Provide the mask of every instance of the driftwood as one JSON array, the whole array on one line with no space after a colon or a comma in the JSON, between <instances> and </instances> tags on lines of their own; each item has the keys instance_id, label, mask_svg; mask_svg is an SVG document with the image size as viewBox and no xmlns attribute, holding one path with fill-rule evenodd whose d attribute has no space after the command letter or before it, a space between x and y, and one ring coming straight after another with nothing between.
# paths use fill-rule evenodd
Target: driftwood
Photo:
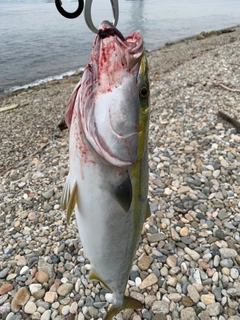
<instances>
[{"instance_id":1,"label":"driftwood","mask_svg":"<svg viewBox=\"0 0 240 320\"><path fill-rule=\"evenodd\" d=\"M0 108L0 112L2 112L14 109L18 107L18 104L14 104L12 105Z\"/></svg>"},{"instance_id":2,"label":"driftwood","mask_svg":"<svg viewBox=\"0 0 240 320\"><path fill-rule=\"evenodd\" d=\"M240 89L230 88L220 83L215 83L216 87L217 86L223 87L222 88L232 92L240 92Z\"/></svg>"},{"instance_id":3,"label":"driftwood","mask_svg":"<svg viewBox=\"0 0 240 320\"><path fill-rule=\"evenodd\" d=\"M239 134L240 132L240 122L236 120L228 115L220 111L218 113L219 118L220 117L229 123L233 125L236 129Z\"/></svg>"}]
</instances>

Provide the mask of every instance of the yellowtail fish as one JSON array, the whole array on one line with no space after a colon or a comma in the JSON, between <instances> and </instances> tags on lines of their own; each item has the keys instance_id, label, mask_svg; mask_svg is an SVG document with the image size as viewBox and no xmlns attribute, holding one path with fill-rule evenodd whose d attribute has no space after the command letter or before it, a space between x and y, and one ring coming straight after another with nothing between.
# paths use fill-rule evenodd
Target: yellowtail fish
<instances>
[{"instance_id":1,"label":"yellowtail fish","mask_svg":"<svg viewBox=\"0 0 240 320\"><path fill-rule=\"evenodd\" d=\"M81 80L74 90L67 106L65 120L70 131L70 171L65 184L62 199L62 208L67 211L67 222L75 210L79 233L85 252L91 263L89 279L99 281L112 292L113 296L112 306L104 319L109 320L124 308L138 309L142 307L141 303L133 298L124 295L133 261L139 242L144 220L150 213L147 197L148 193L148 154L147 149L149 114L149 94L148 71L142 36L138 30L125 38L109 21L103 21L94 42L90 60L86 67Z\"/></svg>"}]
</instances>

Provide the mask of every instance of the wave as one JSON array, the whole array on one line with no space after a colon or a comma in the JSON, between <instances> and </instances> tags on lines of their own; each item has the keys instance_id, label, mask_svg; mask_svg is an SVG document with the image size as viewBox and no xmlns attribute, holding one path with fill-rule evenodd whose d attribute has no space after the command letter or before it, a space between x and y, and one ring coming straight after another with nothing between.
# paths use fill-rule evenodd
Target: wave
<instances>
[{"instance_id":1,"label":"wave","mask_svg":"<svg viewBox=\"0 0 240 320\"><path fill-rule=\"evenodd\" d=\"M33 82L20 86L15 86L5 90L4 91L5 94L23 89L25 89L38 86L42 84L44 84L54 80L60 80L67 76L71 76L77 72L85 70L83 69L85 68L80 68L76 70L71 70L55 76L50 76L43 79L36 80Z\"/></svg>"}]
</instances>

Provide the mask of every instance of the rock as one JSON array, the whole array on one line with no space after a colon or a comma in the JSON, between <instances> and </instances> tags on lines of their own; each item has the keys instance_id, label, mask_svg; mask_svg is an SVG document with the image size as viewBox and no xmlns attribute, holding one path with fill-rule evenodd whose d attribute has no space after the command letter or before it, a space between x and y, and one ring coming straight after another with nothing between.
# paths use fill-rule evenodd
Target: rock
<instances>
[{"instance_id":1,"label":"rock","mask_svg":"<svg viewBox=\"0 0 240 320\"><path fill-rule=\"evenodd\" d=\"M63 305L62 311L62 315L66 316L67 314L68 316L69 312L70 306L68 305L64 306Z\"/></svg>"},{"instance_id":2,"label":"rock","mask_svg":"<svg viewBox=\"0 0 240 320\"><path fill-rule=\"evenodd\" d=\"M8 296L8 294L3 294L5 295L1 295L0 298L0 305L1 305L7 300Z\"/></svg>"},{"instance_id":3,"label":"rock","mask_svg":"<svg viewBox=\"0 0 240 320\"><path fill-rule=\"evenodd\" d=\"M33 314L36 310L37 308L35 303L31 301L28 301L25 306L24 308L24 312L28 314Z\"/></svg>"},{"instance_id":4,"label":"rock","mask_svg":"<svg viewBox=\"0 0 240 320\"><path fill-rule=\"evenodd\" d=\"M42 284L33 283L35 284L30 284L29 287L30 292L32 295L36 292L42 288Z\"/></svg>"},{"instance_id":5,"label":"rock","mask_svg":"<svg viewBox=\"0 0 240 320\"><path fill-rule=\"evenodd\" d=\"M165 314L161 312L162 313L156 314L152 317L152 320L167 320L166 315Z\"/></svg>"},{"instance_id":6,"label":"rock","mask_svg":"<svg viewBox=\"0 0 240 320\"><path fill-rule=\"evenodd\" d=\"M191 189L189 186L183 186L181 187L177 190L178 194L184 194L192 190Z\"/></svg>"},{"instance_id":7,"label":"rock","mask_svg":"<svg viewBox=\"0 0 240 320\"><path fill-rule=\"evenodd\" d=\"M140 277L136 277L135 279L135 283L136 287L139 287L141 285L142 281Z\"/></svg>"},{"instance_id":8,"label":"rock","mask_svg":"<svg viewBox=\"0 0 240 320\"><path fill-rule=\"evenodd\" d=\"M199 260L200 256L196 251L189 249L191 248L185 247L184 249L187 254L194 260L196 261Z\"/></svg>"},{"instance_id":9,"label":"rock","mask_svg":"<svg viewBox=\"0 0 240 320\"><path fill-rule=\"evenodd\" d=\"M50 199L53 195L54 190L52 189L51 189L47 191L43 193L42 192L42 196L47 199Z\"/></svg>"},{"instance_id":10,"label":"rock","mask_svg":"<svg viewBox=\"0 0 240 320\"><path fill-rule=\"evenodd\" d=\"M210 317L211 316L217 316L221 313L222 309L222 307L220 303L218 302L214 302L216 303L212 303L208 305L207 306L206 310Z\"/></svg>"},{"instance_id":11,"label":"rock","mask_svg":"<svg viewBox=\"0 0 240 320\"><path fill-rule=\"evenodd\" d=\"M39 270L35 275L36 280L40 283L43 283L48 282L49 278L48 274L41 270Z\"/></svg>"},{"instance_id":12,"label":"rock","mask_svg":"<svg viewBox=\"0 0 240 320\"><path fill-rule=\"evenodd\" d=\"M148 275L142 282L139 287L142 290L153 285L158 282L158 279L154 273L152 273Z\"/></svg>"},{"instance_id":13,"label":"rock","mask_svg":"<svg viewBox=\"0 0 240 320\"><path fill-rule=\"evenodd\" d=\"M145 256L138 261L138 267L141 269L139 270L146 271L147 271L153 259L151 259L153 258L149 256Z\"/></svg>"},{"instance_id":14,"label":"rock","mask_svg":"<svg viewBox=\"0 0 240 320\"><path fill-rule=\"evenodd\" d=\"M150 243L158 242L164 239L165 237L164 235L164 238L162 233L154 233L152 234L147 234L147 238Z\"/></svg>"},{"instance_id":15,"label":"rock","mask_svg":"<svg viewBox=\"0 0 240 320\"><path fill-rule=\"evenodd\" d=\"M52 303L56 300L58 296L56 292L53 292L50 291L46 292L44 297L44 301L51 303Z\"/></svg>"},{"instance_id":16,"label":"rock","mask_svg":"<svg viewBox=\"0 0 240 320\"><path fill-rule=\"evenodd\" d=\"M181 301L182 298L180 294L178 293L171 293L168 295L168 299L172 301L177 302Z\"/></svg>"},{"instance_id":17,"label":"rock","mask_svg":"<svg viewBox=\"0 0 240 320\"><path fill-rule=\"evenodd\" d=\"M64 297L71 292L73 288L73 284L69 283L64 283L66 284L62 284L58 289L57 292L59 295Z\"/></svg>"},{"instance_id":18,"label":"rock","mask_svg":"<svg viewBox=\"0 0 240 320\"><path fill-rule=\"evenodd\" d=\"M171 278L168 278L167 283L169 286L176 287L177 283L177 278L173 277L169 277Z\"/></svg>"},{"instance_id":19,"label":"rock","mask_svg":"<svg viewBox=\"0 0 240 320\"><path fill-rule=\"evenodd\" d=\"M10 270L11 269L7 267L3 269L0 271L0 279L6 278L7 275Z\"/></svg>"},{"instance_id":20,"label":"rock","mask_svg":"<svg viewBox=\"0 0 240 320\"><path fill-rule=\"evenodd\" d=\"M24 256L20 256L18 260L17 261L17 265L21 267L22 267L26 266L27 262L25 257Z\"/></svg>"},{"instance_id":21,"label":"rock","mask_svg":"<svg viewBox=\"0 0 240 320\"><path fill-rule=\"evenodd\" d=\"M151 307L154 301L156 301L156 297L155 296L147 295L145 298L145 304L150 307Z\"/></svg>"},{"instance_id":22,"label":"rock","mask_svg":"<svg viewBox=\"0 0 240 320\"><path fill-rule=\"evenodd\" d=\"M209 305L215 303L215 298L213 294L211 293L207 294L202 294L200 298L202 302L206 305Z\"/></svg>"},{"instance_id":23,"label":"rock","mask_svg":"<svg viewBox=\"0 0 240 320\"><path fill-rule=\"evenodd\" d=\"M193 320L195 316L196 318L196 314L193 308L192 307L188 307L183 309L182 308L180 315L180 319L183 320L191 320L193 317Z\"/></svg>"},{"instance_id":24,"label":"rock","mask_svg":"<svg viewBox=\"0 0 240 320\"><path fill-rule=\"evenodd\" d=\"M139 301L142 303L144 303L144 295L140 293L136 292L132 291L134 292L131 292L130 296Z\"/></svg>"},{"instance_id":25,"label":"rock","mask_svg":"<svg viewBox=\"0 0 240 320\"><path fill-rule=\"evenodd\" d=\"M166 277L168 274L168 268L164 266L164 267L161 268L160 273L163 277Z\"/></svg>"},{"instance_id":26,"label":"rock","mask_svg":"<svg viewBox=\"0 0 240 320\"><path fill-rule=\"evenodd\" d=\"M168 303L165 301L154 301L153 305L152 306L152 311L154 314L159 313L168 314L169 312L169 303Z\"/></svg>"},{"instance_id":27,"label":"rock","mask_svg":"<svg viewBox=\"0 0 240 320\"><path fill-rule=\"evenodd\" d=\"M176 257L172 255L173 256L168 256L166 261L167 265L171 268L175 267L177 263L177 261Z\"/></svg>"},{"instance_id":28,"label":"rock","mask_svg":"<svg viewBox=\"0 0 240 320\"><path fill-rule=\"evenodd\" d=\"M228 258L229 259L223 259L220 261L220 265L224 268L231 268L233 266L233 262L232 259Z\"/></svg>"},{"instance_id":29,"label":"rock","mask_svg":"<svg viewBox=\"0 0 240 320\"><path fill-rule=\"evenodd\" d=\"M194 305L194 303L192 299L188 296L183 296L182 299L181 303L185 306L188 307L190 307Z\"/></svg>"},{"instance_id":30,"label":"rock","mask_svg":"<svg viewBox=\"0 0 240 320\"><path fill-rule=\"evenodd\" d=\"M29 267L27 266L23 266L21 270L20 271L20 275L24 275L25 274L29 271Z\"/></svg>"},{"instance_id":31,"label":"rock","mask_svg":"<svg viewBox=\"0 0 240 320\"><path fill-rule=\"evenodd\" d=\"M187 289L189 296L193 302L197 304L199 302L200 298L200 296L197 290L196 289L193 285L189 285L187 288Z\"/></svg>"},{"instance_id":32,"label":"rock","mask_svg":"<svg viewBox=\"0 0 240 320\"><path fill-rule=\"evenodd\" d=\"M180 236L179 235L174 228L171 228L171 236L174 241L180 241Z\"/></svg>"},{"instance_id":33,"label":"rock","mask_svg":"<svg viewBox=\"0 0 240 320\"><path fill-rule=\"evenodd\" d=\"M200 316L200 320L211 320L211 319L208 314L207 311L205 311L205 310L201 312Z\"/></svg>"},{"instance_id":34,"label":"rock","mask_svg":"<svg viewBox=\"0 0 240 320\"><path fill-rule=\"evenodd\" d=\"M234 268L231 268L230 273L230 277L231 275L232 279L236 280L234 279L238 279L239 275L239 273L238 269Z\"/></svg>"},{"instance_id":35,"label":"rock","mask_svg":"<svg viewBox=\"0 0 240 320\"><path fill-rule=\"evenodd\" d=\"M33 295L33 297L37 300L42 299L44 297L45 293L45 289L43 288L39 290L34 292Z\"/></svg>"},{"instance_id":36,"label":"rock","mask_svg":"<svg viewBox=\"0 0 240 320\"><path fill-rule=\"evenodd\" d=\"M40 261L39 259L38 266L38 270L42 270L43 271L47 274L50 279L54 279L55 278L54 265L47 263L45 260L41 259Z\"/></svg>"},{"instance_id":37,"label":"rock","mask_svg":"<svg viewBox=\"0 0 240 320\"><path fill-rule=\"evenodd\" d=\"M51 310L47 310L45 311L44 311L40 319L41 320L50 320L51 316Z\"/></svg>"},{"instance_id":38,"label":"rock","mask_svg":"<svg viewBox=\"0 0 240 320\"><path fill-rule=\"evenodd\" d=\"M23 306L26 304L30 297L30 294L28 290L24 287L23 287L19 289L15 295L11 303L11 309L14 313L18 312L21 308Z\"/></svg>"},{"instance_id":39,"label":"rock","mask_svg":"<svg viewBox=\"0 0 240 320\"><path fill-rule=\"evenodd\" d=\"M187 227L183 227L182 229L181 227L180 234L182 237L185 237L189 235L189 229Z\"/></svg>"},{"instance_id":40,"label":"rock","mask_svg":"<svg viewBox=\"0 0 240 320\"><path fill-rule=\"evenodd\" d=\"M69 310L71 314L76 314L78 309L78 305L76 301L75 301L71 304L70 309L71 310Z\"/></svg>"},{"instance_id":41,"label":"rock","mask_svg":"<svg viewBox=\"0 0 240 320\"><path fill-rule=\"evenodd\" d=\"M94 308L96 307L90 306L88 308L88 313L90 317L96 319L98 316L98 309Z\"/></svg>"},{"instance_id":42,"label":"rock","mask_svg":"<svg viewBox=\"0 0 240 320\"><path fill-rule=\"evenodd\" d=\"M223 240L224 240L224 232L222 230L218 229L217 229L215 233L215 235L218 239Z\"/></svg>"},{"instance_id":43,"label":"rock","mask_svg":"<svg viewBox=\"0 0 240 320\"><path fill-rule=\"evenodd\" d=\"M3 295L8 292L12 290L13 289L13 285L9 283L4 283L0 288L0 295Z\"/></svg>"}]
</instances>

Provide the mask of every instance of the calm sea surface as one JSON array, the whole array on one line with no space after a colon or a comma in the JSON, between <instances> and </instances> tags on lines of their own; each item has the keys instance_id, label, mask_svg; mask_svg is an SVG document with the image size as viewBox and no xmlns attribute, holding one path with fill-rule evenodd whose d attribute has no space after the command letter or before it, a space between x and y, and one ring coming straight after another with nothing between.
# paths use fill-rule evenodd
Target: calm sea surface
<instances>
[{"instance_id":1,"label":"calm sea surface","mask_svg":"<svg viewBox=\"0 0 240 320\"><path fill-rule=\"evenodd\" d=\"M47 3L43 1L27 2L5 3L4 0L0 0L0 95L11 89L29 84L35 83L71 72L85 66L88 60L95 35L89 31L82 15L75 20L68 20L59 14L54 3ZM125 36L137 29L142 30L147 50L159 49L166 43L182 39L202 32L229 27L240 24L240 0L203 0L199 1L183 0L119 0L120 16L118 27ZM97 26L105 19L112 21L112 14L109 0L94 0L93 5L93 20ZM77 3L64 1L63 5L66 10L73 11L77 8Z\"/></svg>"}]
</instances>

